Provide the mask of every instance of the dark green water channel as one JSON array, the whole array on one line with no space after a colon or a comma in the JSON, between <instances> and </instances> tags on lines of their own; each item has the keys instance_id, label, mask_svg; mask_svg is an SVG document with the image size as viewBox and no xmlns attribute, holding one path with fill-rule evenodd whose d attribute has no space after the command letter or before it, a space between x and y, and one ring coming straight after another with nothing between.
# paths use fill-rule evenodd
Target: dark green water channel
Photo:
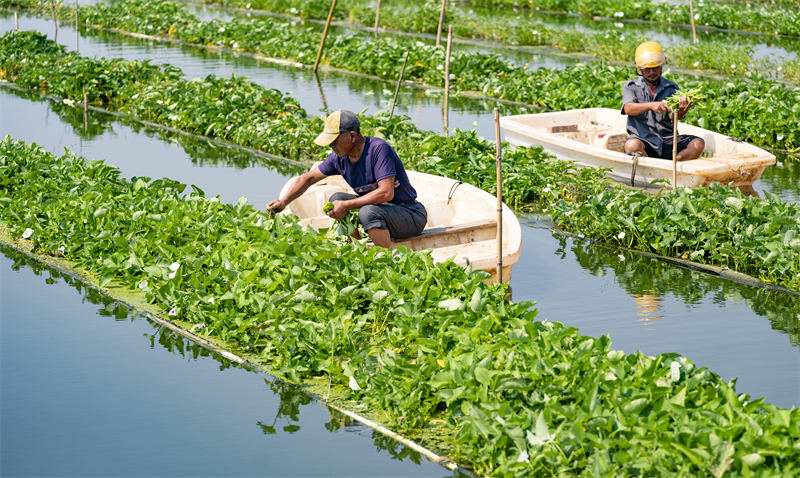
<instances>
[{"instance_id":1,"label":"dark green water channel","mask_svg":"<svg viewBox=\"0 0 800 478\"><path fill-rule=\"evenodd\" d=\"M450 472L312 399L304 393L265 374L248 370L200 347L94 291L73 278L52 270L5 246L0 246L0 280L2 284L0 355L2 422L0 476L440 476L451 476Z\"/></svg>"}]
</instances>

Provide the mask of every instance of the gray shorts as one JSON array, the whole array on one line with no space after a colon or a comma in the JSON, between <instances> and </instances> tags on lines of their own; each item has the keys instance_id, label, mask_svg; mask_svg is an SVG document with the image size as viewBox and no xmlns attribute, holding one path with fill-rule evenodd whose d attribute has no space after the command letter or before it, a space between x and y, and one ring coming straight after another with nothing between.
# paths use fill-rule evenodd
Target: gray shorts
<instances>
[{"instance_id":1,"label":"gray shorts","mask_svg":"<svg viewBox=\"0 0 800 478\"><path fill-rule=\"evenodd\" d=\"M427 212L422 204L415 200L403 203L397 204L391 203L373 204L362 206L359 211L359 220L366 231L376 228L388 230L392 239L403 239L419 235L423 230L427 222ZM329 201L356 199L358 196L338 191L330 196Z\"/></svg>"}]
</instances>

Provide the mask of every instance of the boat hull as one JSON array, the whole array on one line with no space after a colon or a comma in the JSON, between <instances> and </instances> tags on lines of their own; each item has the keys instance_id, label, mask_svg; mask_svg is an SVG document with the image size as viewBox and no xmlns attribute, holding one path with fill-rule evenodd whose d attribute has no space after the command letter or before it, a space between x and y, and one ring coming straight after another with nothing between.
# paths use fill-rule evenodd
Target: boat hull
<instances>
[{"instance_id":1,"label":"boat hull","mask_svg":"<svg viewBox=\"0 0 800 478\"><path fill-rule=\"evenodd\" d=\"M497 198L474 186L451 179L414 171L407 171L410 182L418 192L418 199L426 208L428 215L426 227L421 235L393 243L398 246L404 246L414 250L430 250L434 261L441 262L452 259L456 263L465 267L469 265L475 270L484 270L492 275L491 281L497 281L497 235ZM312 186L300 197L291 203L285 212L294 214L300 218L301 224L317 229L329 227L334 221L322 212L323 203L335 192L353 192L341 176L329 176ZM502 210L502 282L510 281L513 265L517 263L521 254L521 227L513 211L504 204ZM282 197L296 178L291 178L280 192Z\"/></svg>"},{"instance_id":2,"label":"boat hull","mask_svg":"<svg viewBox=\"0 0 800 478\"><path fill-rule=\"evenodd\" d=\"M651 186L654 181L672 183L673 175L673 165L671 160L643 157L639 159L634 175L632 157L622 153L622 144L627 136L626 129L627 116L621 114L618 110L603 108L593 108L547 113L507 116L500 119L504 140L515 146L540 145L560 159L574 162L580 166L609 168L608 175L615 180L629 184L633 175L633 185L641 187ZM677 163L677 185L691 187L707 186L714 182L736 186L749 186L759 179L765 168L775 163L775 156L762 149L715 132L687 124L679 124L680 133L695 135L705 140L707 157Z\"/></svg>"}]
</instances>

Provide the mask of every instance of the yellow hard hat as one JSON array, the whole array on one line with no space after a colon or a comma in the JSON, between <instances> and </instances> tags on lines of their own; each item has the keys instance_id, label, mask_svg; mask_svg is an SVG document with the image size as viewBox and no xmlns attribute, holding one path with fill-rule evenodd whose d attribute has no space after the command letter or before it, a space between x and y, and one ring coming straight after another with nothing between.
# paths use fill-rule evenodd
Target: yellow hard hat
<instances>
[{"instance_id":1,"label":"yellow hard hat","mask_svg":"<svg viewBox=\"0 0 800 478\"><path fill-rule=\"evenodd\" d=\"M662 65L666 62L666 57L660 45L651 41L640 44L635 51L635 63L638 68L653 68Z\"/></svg>"}]
</instances>

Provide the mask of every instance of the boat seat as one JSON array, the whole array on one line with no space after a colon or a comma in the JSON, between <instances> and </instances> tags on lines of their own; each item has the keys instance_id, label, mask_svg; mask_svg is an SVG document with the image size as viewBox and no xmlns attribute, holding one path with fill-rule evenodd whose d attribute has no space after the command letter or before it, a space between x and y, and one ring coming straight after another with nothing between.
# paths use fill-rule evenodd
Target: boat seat
<instances>
[{"instance_id":1,"label":"boat seat","mask_svg":"<svg viewBox=\"0 0 800 478\"><path fill-rule=\"evenodd\" d=\"M401 245L405 242L420 238L421 237L430 238L447 235L454 235L463 232L493 228L497 227L497 219L485 219L483 220L478 220L451 226L432 227L424 229L420 235L398 241L394 241L396 244Z\"/></svg>"}]
</instances>

